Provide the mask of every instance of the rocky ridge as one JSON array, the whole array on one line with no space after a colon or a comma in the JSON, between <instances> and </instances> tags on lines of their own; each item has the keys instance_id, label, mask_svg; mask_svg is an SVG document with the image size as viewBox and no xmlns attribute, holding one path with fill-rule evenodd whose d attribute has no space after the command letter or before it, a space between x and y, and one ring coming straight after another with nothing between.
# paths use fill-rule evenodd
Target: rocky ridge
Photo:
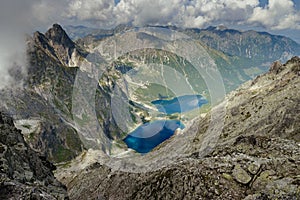
<instances>
[{"instance_id":1,"label":"rocky ridge","mask_svg":"<svg viewBox=\"0 0 300 200\"><path fill-rule=\"evenodd\" d=\"M70 160L80 154L83 148L77 132L72 126L71 121L71 109L72 89L78 68L72 66L82 59L84 54L68 36L60 26L56 24L45 34L37 32L28 41L28 74L24 81L25 88L7 88L0 91L1 109L9 112L16 122L21 130L26 132L25 139L32 148L38 151L48 159L54 162L61 162ZM36 130L31 128L37 126Z\"/></svg>"},{"instance_id":2,"label":"rocky ridge","mask_svg":"<svg viewBox=\"0 0 300 200\"><path fill-rule=\"evenodd\" d=\"M52 57L56 59L62 64L69 67L75 67L79 65L80 61L81 60L82 60L85 55L85 53L80 49L78 47L69 37L60 25L56 24L55 24L44 34L43 34L39 32L35 32L33 38L35 44L40 46L44 48L45 52L46 52Z\"/></svg>"},{"instance_id":3,"label":"rocky ridge","mask_svg":"<svg viewBox=\"0 0 300 200\"><path fill-rule=\"evenodd\" d=\"M273 35L266 32L259 32L251 30L246 31L242 31L226 28L228 27L221 26L215 27L211 26L205 29L190 29L184 30L193 37L198 39L210 47L226 53L232 55L240 56L246 59L249 59L254 62L252 64L259 66L262 64L271 62L275 60L280 60L284 62L292 56L297 55L300 49L300 45L294 41L286 37L277 35Z\"/></svg>"},{"instance_id":4,"label":"rocky ridge","mask_svg":"<svg viewBox=\"0 0 300 200\"><path fill-rule=\"evenodd\" d=\"M266 32L259 32L251 30L245 31L231 29L224 26L211 26L203 29L193 28L184 29L173 26L151 26L149 27L164 28L178 31L184 33L203 43L213 49L223 52L228 55L243 57L245 60L243 61L245 65L262 66L275 60L279 59L283 62L295 55L299 52L300 46L294 41L286 37L278 35L273 35ZM98 39L102 39L127 30L131 28L130 25L121 25L111 30L103 30L95 28L90 28L82 26L67 26L66 29L69 35L71 35L73 39L79 39L78 42L83 42L83 40L90 41L94 41Z\"/></svg>"}]
</instances>

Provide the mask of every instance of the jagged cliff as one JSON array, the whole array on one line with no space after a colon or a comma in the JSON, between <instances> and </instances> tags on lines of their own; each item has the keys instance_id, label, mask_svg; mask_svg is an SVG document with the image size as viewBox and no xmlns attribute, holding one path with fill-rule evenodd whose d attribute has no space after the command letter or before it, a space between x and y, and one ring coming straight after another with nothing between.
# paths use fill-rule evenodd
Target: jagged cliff
<instances>
[{"instance_id":1,"label":"jagged cliff","mask_svg":"<svg viewBox=\"0 0 300 200\"><path fill-rule=\"evenodd\" d=\"M20 131L14 127L13 119L2 113L0 113L0 199L68 199L66 187L56 180L52 171L56 169L56 168L53 164L46 160L46 158L33 151L25 141Z\"/></svg>"},{"instance_id":2,"label":"jagged cliff","mask_svg":"<svg viewBox=\"0 0 300 200\"><path fill-rule=\"evenodd\" d=\"M73 66L83 58L84 54L67 35L59 25L55 24L45 35L38 32L34 33L33 37L28 40L28 74L23 81L25 86L24 88L7 88L1 91L1 109L5 108L14 119L20 129L26 133L25 138L32 148L40 152L50 160L56 162L62 162L74 158L81 152L83 148L77 132L72 126L70 122L71 112L72 89L78 68Z\"/></svg>"},{"instance_id":3,"label":"jagged cliff","mask_svg":"<svg viewBox=\"0 0 300 200\"><path fill-rule=\"evenodd\" d=\"M228 95L227 100L215 108L216 110L221 105L226 105L223 113L218 113L224 120L220 134L217 128L222 121L216 116L211 118L213 110L202 118L198 119L180 135L174 137L162 144L152 152L140 157L141 162L146 162L152 159L157 163L161 163L162 167L141 173L137 166L131 165L133 171L127 172L109 167L106 162L98 161L82 170L78 169L70 173L68 168L59 169L59 178L68 186L71 199L79 199L83 197L93 199L248 199L300 199L299 171L300 155L300 118L299 111L300 95L299 91L300 85L300 58L294 57L285 64L277 62L272 65L269 72L256 78L252 81L246 83L237 90ZM178 151L171 164L164 165L164 155L170 154L174 151ZM82 162L85 160L85 156L81 156Z\"/></svg>"},{"instance_id":4,"label":"jagged cliff","mask_svg":"<svg viewBox=\"0 0 300 200\"><path fill-rule=\"evenodd\" d=\"M74 67L78 66L80 61L85 54L85 52L80 49L79 48L69 37L59 24L55 24L44 34L43 34L39 32L35 32L33 38L34 44L32 45L36 45L42 47L47 54L55 59L65 66Z\"/></svg>"}]
</instances>

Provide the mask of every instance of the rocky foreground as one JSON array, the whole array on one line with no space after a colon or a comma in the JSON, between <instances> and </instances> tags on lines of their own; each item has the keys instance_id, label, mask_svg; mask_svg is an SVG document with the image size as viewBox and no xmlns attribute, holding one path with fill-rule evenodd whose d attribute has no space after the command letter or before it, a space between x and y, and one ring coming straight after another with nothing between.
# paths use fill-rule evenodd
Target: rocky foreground
<instances>
[{"instance_id":1,"label":"rocky foreground","mask_svg":"<svg viewBox=\"0 0 300 200\"><path fill-rule=\"evenodd\" d=\"M208 130L208 125L212 119L209 113L206 117L202 118L185 132L186 135L191 131L197 132L185 149L186 156L180 157L174 163L153 171L136 173L115 170L100 162L96 162L82 170L60 176L61 181L65 183L68 188L71 199L126 199L254 199L300 199L300 110L299 106L300 100L300 58L294 57L284 65L276 61L271 67L269 72L245 84L228 96L226 108L225 120L222 132L218 137L217 144L212 146L208 151L200 151L204 135L209 134L214 135L213 129ZM156 151L161 153L161 155L170 153L173 148L183 148L178 145L183 136L175 136L149 154L147 158Z\"/></svg>"},{"instance_id":2,"label":"rocky foreground","mask_svg":"<svg viewBox=\"0 0 300 200\"><path fill-rule=\"evenodd\" d=\"M56 169L56 167L48 161L30 148L29 145L25 142L20 130L16 129L12 120L13 119L0 112L0 199L48 199L46 200L55 199L68 199L67 190L65 186L55 179L52 171Z\"/></svg>"}]
</instances>

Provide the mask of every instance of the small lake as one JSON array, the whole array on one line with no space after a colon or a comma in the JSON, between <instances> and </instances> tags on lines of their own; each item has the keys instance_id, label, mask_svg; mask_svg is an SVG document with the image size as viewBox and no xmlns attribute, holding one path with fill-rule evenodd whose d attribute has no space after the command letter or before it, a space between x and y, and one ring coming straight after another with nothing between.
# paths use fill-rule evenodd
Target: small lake
<instances>
[{"instance_id":1,"label":"small lake","mask_svg":"<svg viewBox=\"0 0 300 200\"><path fill-rule=\"evenodd\" d=\"M128 147L129 148L133 149L140 153L147 153L164 141L170 138L178 128L183 129L184 125L178 120L156 120L158 121L149 122L144 124L140 126L129 134L124 140Z\"/></svg>"},{"instance_id":2,"label":"small lake","mask_svg":"<svg viewBox=\"0 0 300 200\"><path fill-rule=\"evenodd\" d=\"M155 120L157 121L150 122L143 124L127 135L127 136L124 140L128 147L140 153L147 153L157 146L161 143L168 139L175 133L176 129L182 129L185 127L180 120ZM208 103L208 101L200 95L185 95L174 98L170 100L157 100L150 102L155 105L158 111L166 114L170 114L187 112L200 107L204 104Z\"/></svg>"},{"instance_id":3,"label":"small lake","mask_svg":"<svg viewBox=\"0 0 300 200\"><path fill-rule=\"evenodd\" d=\"M205 98L200 95L186 95L182 96L176 97L170 100L157 100L150 102L155 105L159 112L161 112L167 114L182 113L190 111L200 107L204 104L207 104L208 102Z\"/></svg>"}]
</instances>

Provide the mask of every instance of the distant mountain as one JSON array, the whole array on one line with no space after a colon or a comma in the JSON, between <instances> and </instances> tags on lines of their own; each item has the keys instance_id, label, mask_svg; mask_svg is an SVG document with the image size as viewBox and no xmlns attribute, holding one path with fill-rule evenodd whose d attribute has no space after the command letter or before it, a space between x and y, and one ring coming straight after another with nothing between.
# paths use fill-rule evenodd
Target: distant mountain
<instances>
[{"instance_id":1,"label":"distant mountain","mask_svg":"<svg viewBox=\"0 0 300 200\"><path fill-rule=\"evenodd\" d=\"M257 65L257 66L277 60L286 61L295 55L300 55L300 45L294 41L289 38L283 36L273 35L266 32L248 31L240 31L223 27L212 27L212 26L205 29L187 29L183 31L193 37L193 38L198 39L207 45L212 48L223 52L227 54L242 57L248 59L252 61L252 65Z\"/></svg>"},{"instance_id":2,"label":"distant mountain","mask_svg":"<svg viewBox=\"0 0 300 200\"><path fill-rule=\"evenodd\" d=\"M247 64L250 66L260 66L264 65L266 67L275 60L280 60L284 62L296 55L300 55L300 45L291 39L290 38L278 35L273 35L266 32L259 32L251 30L247 31L241 31L233 29L230 29L224 26L211 26L205 29L200 29L194 28L184 29L173 26L150 26L153 27L164 28L182 32L200 41L213 49L220 51L232 56L238 56L246 59L245 64L251 60L252 60L252 64ZM97 39L104 38L129 29L134 27L127 25L119 25L115 29L107 30L93 28L93 29L87 27L79 26L75 28L72 26L66 26L67 33L72 35L72 38L77 38L91 37ZM83 36L82 32L86 33Z\"/></svg>"},{"instance_id":3,"label":"distant mountain","mask_svg":"<svg viewBox=\"0 0 300 200\"><path fill-rule=\"evenodd\" d=\"M172 26L150 26L153 27L174 30L185 34L200 42L207 47L209 52L217 64L225 81L227 91L230 91L234 89L240 84L268 70L268 66L275 60L280 60L281 62L285 62L293 56L300 55L300 45L289 38L283 36L273 35L265 32L247 31L241 31L227 28L223 26L215 27L212 26L205 29L184 29ZM97 43L97 41L134 28L128 25L120 25L114 29L108 30L97 29L92 29L81 27L78 29L71 28L67 26L68 33L78 38L77 43L84 46ZM84 29L86 29L86 35L80 38Z\"/></svg>"},{"instance_id":4,"label":"distant mountain","mask_svg":"<svg viewBox=\"0 0 300 200\"><path fill-rule=\"evenodd\" d=\"M82 38L92 33L97 30L97 29L84 26L78 26L68 25L70 26L65 26L65 29L69 36L72 40L76 40L80 38Z\"/></svg>"},{"instance_id":5,"label":"distant mountain","mask_svg":"<svg viewBox=\"0 0 300 200\"><path fill-rule=\"evenodd\" d=\"M96 38L99 39L112 36L113 35L120 32L126 30L131 29L134 27L127 25L120 25L116 27L113 29L102 29L92 28L84 26L74 26L70 25L64 27L66 31L72 40L76 40L84 38L88 36L91 36Z\"/></svg>"}]
</instances>

